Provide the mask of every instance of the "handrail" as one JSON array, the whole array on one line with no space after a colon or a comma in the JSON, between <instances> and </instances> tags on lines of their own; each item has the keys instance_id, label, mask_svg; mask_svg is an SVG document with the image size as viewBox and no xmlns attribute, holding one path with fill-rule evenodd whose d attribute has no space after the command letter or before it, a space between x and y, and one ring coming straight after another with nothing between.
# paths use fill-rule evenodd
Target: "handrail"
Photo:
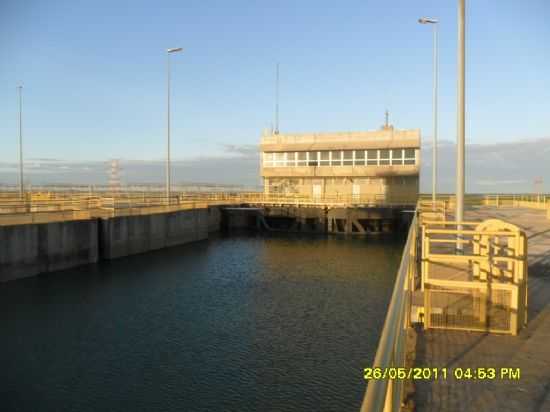
<instances>
[{"instance_id":1,"label":"handrail","mask_svg":"<svg viewBox=\"0 0 550 412\"><path fill-rule=\"evenodd\" d=\"M384 324L373 364L376 368L405 367L406 338L407 330L410 324L410 311L411 297L416 269L416 249L418 228L416 212L409 229L408 235ZM395 380L378 379L369 381L361 408L361 412L368 412L397 411L401 408L404 380Z\"/></svg>"},{"instance_id":2,"label":"handrail","mask_svg":"<svg viewBox=\"0 0 550 412\"><path fill-rule=\"evenodd\" d=\"M79 192L25 192L22 197L16 192L0 192L0 215L4 221L9 220L9 216L46 212L50 213L68 211L89 211L92 216L99 214L103 216L105 210L114 210L114 214L119 215L155 212L162 207L187 209L194 203L200 203L202 207L246 203L258 205L288 206L295 205L313 207L323 207L334 208L355 206L366 207L398 207L411 206L417 203L417 196L404 196L396 194L326 194L319 196L300 194L272 193L238 191L230 192L176 192L168 199L163 192L150 192L130 191L108 192L91 193ZM524 207L546 210L547 215L550 220L550 198L546 195L474 195L466 195L466 202L469 206ZM448 225L452 223L445 221L446 212L455 201L453 195L438 195L438 200L434 203L425 195L418 195L418 211L422 213L422 223L429 223L435 225ZM462 221L461 225L470 224Z\"/></svg>"}]
</instances>

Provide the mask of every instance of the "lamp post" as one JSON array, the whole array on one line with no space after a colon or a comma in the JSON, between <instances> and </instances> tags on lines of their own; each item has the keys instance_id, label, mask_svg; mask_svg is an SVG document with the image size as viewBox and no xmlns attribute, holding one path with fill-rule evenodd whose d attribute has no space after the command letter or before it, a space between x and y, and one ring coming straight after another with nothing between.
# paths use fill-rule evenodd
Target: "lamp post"
<instances>
[{"instance_id":1,"label":"lamp post","mask_svg":"<svg viewBox=\"0 0 550 412\"><path fill-rule=\"evenodd\" d=\"M166 195L167 203L170 204L171 187L171 176L170 153L170 82L171 78L170 63L170 55L173 53L180 52L184 49L180 48L168 48L167 51L167 151L166 170L166 174L165 191Z\"/></svg>"},{"instance_id":2,"label":"lamp post","mask_svg":"<svg viewBox=\"0 0 550 412\"><path fill-rule=\"evenodd\" d=\"M460 223L464 220L464 202L465 180L464 170L465 168L465 0L458 0L458 52L457 61L458 70L457 93L458 98L457 111L457 151L456 174L456 221ZM460 235L457 240L457 251L462 252L463 246ZM459 224L457 228L460 231L463 227Z\"/></svg>"},{"instance_id":3,"label":"lamp post","mask_svg":"<svg viewBox=\"0 0 550 412\"><path fill-rule=\"evenodd\" d=\"M432 160L432 210L435 210L435 206L437 189L437 153L438 131L438 19L423 17L417 21L421 24L431 24L433 27L433 137Z\"/></svg>"},{"instance_id":4,"label":"lamp post","mask_svg":"<svg viewBox=\"0 0 550 412\"><path fill-rule=\"evenodd\" d=\"M23 168L23 159L22 136L22 86L18 86L19 104L19 194L22 199L24 195Z\"/></svg>"}]
</instances>

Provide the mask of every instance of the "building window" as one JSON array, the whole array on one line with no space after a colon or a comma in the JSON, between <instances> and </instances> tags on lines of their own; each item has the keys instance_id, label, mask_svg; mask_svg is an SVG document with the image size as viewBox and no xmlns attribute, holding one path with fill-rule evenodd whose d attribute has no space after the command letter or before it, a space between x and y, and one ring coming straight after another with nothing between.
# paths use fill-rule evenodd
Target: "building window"
<instances>
[{"instance_id":1,"label":"building window","mask_svg":"<svg viewBox=\"0 0 550 412\"><path fill-rule=\"evenodd\" d=\"M403 163L403 150L401 149L393 149L392 152L392 160L391 164L394 165L402 165Z\"/></svg>"},{"instance_id":2,"label":"building window","mask_svg":"<svg viewBox=\"0 0 550 412\"><path fill-rule=\"evenodd\" d=\"M349 166L353 165L353 151L351 150L346 150L348 151L343 151L343 164Z\"/></svg>"},{"instance_id":3,"label":"building window","mask_svg":"<svg viewBox=\"0 0 550 412\"><path fill-rule=\"evenodd\" d=\"M389 165L390 163L390 150L388 149L382 149L380 150L379 151L379 165Z\"/></svg>"},{"instance_id":4,"label":"building window","mask_svg":"<svg viewBox=\"0 0 550 412\"><path fill-rule=\"evenodd\" d=\"M318 152L308 152L308 165L311 166L318 166Z\"/></svg>"},{"instance_id":5,"label":"building window","mask_svg":"<svg viewBox=\"0 0 550 412\"><path fill-rule=\"evenodd\" d=\"M359 166L361 166L365 165L365 151L363 150L356 150L354 154L354 165Z\"/></svg>"},{"instance_id":6,"label":"building window","mask_svg":"<svg viewBox=\"0 0 550 412\"><path fill-rule=\"evenodd\" d=\"M407 165L415 165L416 163L415 149L409 148L408 149L404 149L404 164Z\"/></svg>"},{"instance_id":7,"label":"building window","mask_svg":"<svg viewBox=\"0 0 550 412\"><path fill-rule=\"evenodd\" d=\"M378 151L376 150L368 150L366 151L367 159L367 165L374 165L374 166L378 165Z\"/></svg>"},{"instance_id":8,"label":"building window","mask_svg":"<svg viewBox=\"0 0 550 412\"><path fill-rule=\"evenodd\" d=\"M320 154L320 166L329 166L330 164L330 152L328 151L321 151Z\"/></svg>"},{"instance_id":9,"label":"building window","mask_svg":"<svg viewBox=\"0 0 550 412\"><path fill-rule=\"evenodd\" d=\"M287 157L286 162L286 166L288 167L292 167L296 166L296 152L287 152L286 155Z\"/></svg>"},{"instance_id":10,"label":"building window","mask_svg":"<svg viewBox=\"0 0 550 412\"><path fill-rule=\"evenodd\" d=\"M273 167L274 165L273 161L274 159L273 153L264 153L263 160L263 166L266 167Z\"/></svg>"},{"instance_id":11,"label":"building window","mask_svg":"<svg viewBox=\"0 0 550 412\"><path fill-rule=\"evenodd\" d=\"M342 165L342 152L340 151L331 151L331 165L334 166L338 166Z\"/></svg>"},{"instance_id":12,"label":"building window","mask_svg":"<svg viewBox=\"0 0 550 412\"><path fill-rule=\"evenodd\" d=\"M297 162L297 166L307 166L307 152L297 152L298 158Z\"/></svg>"},{"instance_id":13,"label":"building window","mask_svg":"<svg viewBox=\"0 0 550 412\"><path fill-rule=\"evenodd\" d=\"M282 152L278 152L274 153L274 166L278 167L282 167L286 166L286 153Z\"/></svg>"},{"instance_id":14,"label":"building window","mask_svg":"<svg viewBox=\"0 0 550 412\"><path fill-rule=\"evenodd\" d=\"M405 149L380 149L333 151L267 152L262 153L262 167L294 167L307 166L311 167L324 166L361 166L394 165L398 166L403 165L416 165L416 149L412 148Z\"/></svg>"}]
</instances>

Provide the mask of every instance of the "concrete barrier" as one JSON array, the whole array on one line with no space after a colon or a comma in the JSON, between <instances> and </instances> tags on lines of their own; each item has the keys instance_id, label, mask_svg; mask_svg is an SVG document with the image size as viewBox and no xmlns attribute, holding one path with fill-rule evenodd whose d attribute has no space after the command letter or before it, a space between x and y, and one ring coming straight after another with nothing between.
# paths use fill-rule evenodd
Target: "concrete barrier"
<instances>
[{"instance_id":1,"label":"concrete barrier","mask_svg":"<svg viewBox=\"0 0 550 412\"><path fill-rule=\"evenodd\" d=\"M98 220L76 220L69 221L35 224L25 224L0 226L0 282L36 275L40 273L60 270L80 265L92 263L98 261Z\"/></svg>"},{"instance_id":2,"label":"concrete barrier","mask_svg":"<svg viewBox=\"0 0 550 412\"><path fill-rule=\"evenodd\" d=\"M99 245L100 257L104 259L111 259L187 243L208 238L209 222L208 209L197 209L147 215L114 217L100 219Z\"/></svg>"}]
</instances>

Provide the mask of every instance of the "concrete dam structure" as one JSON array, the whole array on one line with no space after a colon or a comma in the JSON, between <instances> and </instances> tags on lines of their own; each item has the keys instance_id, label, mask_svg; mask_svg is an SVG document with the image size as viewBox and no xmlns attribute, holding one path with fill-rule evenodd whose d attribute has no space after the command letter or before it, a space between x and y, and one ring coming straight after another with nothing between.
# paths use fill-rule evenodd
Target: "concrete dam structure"
<instances>
[{"instance_id":1,"label":"concrete dam structure","mask_svg":"<svg viewBox=\"0 0 550 412\"><path fill-rule=\"evenodd\" d=\"M93 217L86 219L56 221L47 223L36 223L0 225L0 244L5 245L0 252L0 281L7 281L70 268L99 261L133 255L207 239L209 233L222 230L245 229L264 231L278 231L321 234L336 233L351 235L372 235L406 230L412 215L402 207L330 207L326 206L304 207L276 204L258 205L253 203L248 204L212 206L192 209L123 216Z\"/></svg>"},{"instance_id":2,"label":"concrete dam structure","mask_svg":"<svg viewBox=\"0 0 550 412\"><path fill-rule=\"evenodd\" d=\"M197 209L135 216L124 216L44 223L8 225L0 226L0 242L3 246L0 251L0 281L7 281L96 262L102 259L110 259L137 254L196 241L207 239L209 231L219 231L221 214L218 208Z\"/></svg>"}]
</instances>

